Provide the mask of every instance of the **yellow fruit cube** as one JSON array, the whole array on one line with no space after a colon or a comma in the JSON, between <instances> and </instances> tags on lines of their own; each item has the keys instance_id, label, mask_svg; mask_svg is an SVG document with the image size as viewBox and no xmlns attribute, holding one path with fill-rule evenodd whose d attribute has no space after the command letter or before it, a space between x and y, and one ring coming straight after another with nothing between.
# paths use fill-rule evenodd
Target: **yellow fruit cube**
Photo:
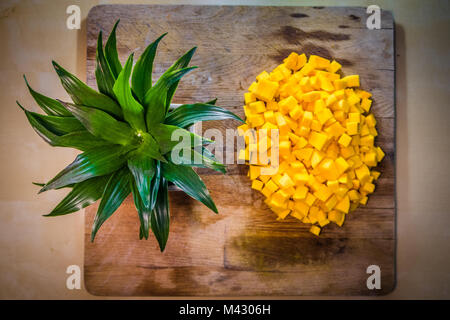
<instances>
[{"instance_id":1,"label":"yellow fruit cube","mask_svg":"<svg viewBox=\"0 0 450 320\"><path fill-rule=\"evenodd\" d=\"M371 175L376 181L378 179L381 173L377 171L373 171L372 170Z\"/></svg>"},{"instance_id":2,"label":"yellow fruit cube","mask_svg":"<svg viewBox=\"0 0 450 320\"><path fill-rule=\"evenodd\" d=\"M253 114L249 115L247 120L249 121L252 126L252 127L256 127L260 126L264 124L264 119L263 115L259 114Z\"/></svg>"},{"instance_id":3,"label":"yellow fruit cube","mask_svg":"<svg viewBox=\"0 0 450 320\"><path fill-rule=\"evenodd\" d=\"M282 177L279 182L280 182L281 187L286 189L291 187L295 186L295 184L292 180L290 176L286 173L282 176Z\"/></svg>"},{"instance_id":4,"label":"yellow fruit cube","mask_svg":"<svg viewBox=\"0 0 450 320\"><path fill-rule=\"evenodd\" d=\"M296 66L294 70L298 70L302 68L306 63L307 62L307 58L305 54L302 54L297 57L297 62Z\"/></svg>"},{"instance_id":5,"label":"yellow fruit cube","mask_svg":"<svg viewBox=\"0 0 450 320\"><path fill-rule=\"evenodd\" d=\"M347 134L350 135L355 135L359 133L359 123L355 122L347 122L346 126L347 130Z\"/></svg>"},{"instance_id":6,"label":"yellow fruit cube","mask_svg":"<svg viewBox=\"0 0 450 320\"><path fill-rule=\"evenodd\" d=\"M285 130L289 129L288 125L285 118L283 116L280 112L277 112L273 115L275 115L275 119L278 126L280 130Z\"/></svg>"},{"instance_id":7,"label":"yellow fruit cube","mask_svg":"<svg viewBox=\"0 0 450 320\"><path fill-rule=\"evenodd\" d=\"M252 92L248 92L244 94L244 98L245 102L246 105L256 101L256 97Z\"/></svg>"},{"instance_id":8,"label":"yellow fruit cube","mask_svg":"<svg viewBox=\"0 0 450 320\"><path fill-rule=\"evenodd\" d=\"M256 190L261 191L263 187L263 182L259 180L253 180L252 185L251 187Z\"/></svg>"},{"instance_id":9,"label":"yellow fruit cube","mask_svg":"<svg viewBox=\"0 0 450 320\"><path fill-rule=\"evenodd\" d=\"M332 193L326 185L321 184L319 188L314 194L318 199L324 202L330 197Z\"/></svg>"},{"instance_id":10,"label":"yellow fruit cube","mask_svg":"<svg viewBox=\"0 0 450 320\"><path fill-rule=\"evenodd\" d=\"M363 191L367 193L373 193L375 189L375 185L371 183L368 182L363 185L362 190Z\"/></svg>"},{"instance_id":11,"label":"yellow fruit cube","mask_svg":"<svg viewBox=\"0 0 450 320\"><path fill-rule=\"evenodd\" d=\"M372 102L373 101L367 98L363 98L361 102L361 107L365 112L369 112L371 107Z\"/></svg>"},{"instance_id":12,"label":"yellow fruit cube","mask_svg":"<svg viewBox=\"0 0 450 320\"><path fill-rule=\"evenodd\" d=\"M339 201L335 207L335 209L340 211L344 213L348 213L350 208L350 199L348 195L346 195L340 202Z\"/></svg>"},{"instance_id":13,"label":"yellow fruit cube","mask_svg":"<svg viewBox=\"0 0 450 320\"><path fill-rule=\"evenodd\" d=\"M338 80L334 80L333 83L336 90L338 90L343 89L347 87L347 82L343 79L336 79Z\"/></svg>"},{"instance_id":14,"label":"yellow fruit cube","mask_svg":"<svg viewBox=\"0 0 450 320\"><path fill-rule=\"evenodd\" d=\"M360 199L359 203L363 205L366 205L368 200L368 197L366 196L364 196Z\"/></svg>"},{"instance_id":15,"label":"yellow fruit cube","mask_svg":"<svg viewBox=\"0 0 450 320\"><path fill-rule=\"evenodd\" d=\"M340 138L339 137L338 143L344 147L348 147L349 146L352 139L353 138L348 135L344 133L343 133Z\"/></svg>"},{"instance_id":16,"label":"yellow fruit cube","mask_svg":"<svg viewBox=\"0 0 450 320\"><path fill-rule=\"evenodd\" d=\"M317 113L317 117L319 121L322 125L326 123L329 119L333 118L333 115L329 108L324 108L324 109Z\"/></svg>"},{"instance_id":17,"label":"yellow fruit cube","mask_svg":"<svg viewBox=\"0 0 450 320\"><path fill-rule=\"evenodd\" d=\"M321 96L320 91L313 91L305 93L302 96L302 100L305 102L314 102L316 100L321 98Z\"/></svg>"},{"instance_id":18,"label":"yellow fruit cube","mask_svg":"<svg viewBox=\"0 0 450 320\"><path fill-rule=\"evenodd\" d=\"M297 187L295 192L293 196L293 199L296 200L301 200L305 199L308 192L308 188L306 186L302 185Z\"/></svg>"},{"instance_id":19,"label":"yellow fruit cube","mask_svg":"<svg viewBox=\"0 0 450 320\"><path fill-rule=\"evenodd\" d=\"M360 145L363 146L373 147L374 143L374 136L370 135L366 135L368 136L361 137L360 140Z\"/></svg>"},{"instance_id":20,"label":"yellow fruit cube","mask_svg":"<svg viewBox=\"0 0 450 320\"><path fill-rule=\"evenodd\" d=\"M295 211L297 211L301 213L301 214L305 216L308 215L308 214L310 207L308 204L302 201L295 201L294 207Z\"/></svg>"},{"instance_id":21,"label":"yellow fruit cube","mask_svg":"<svg viewBox=\"0 0 450 320\"><path fill-rule=\"evenodd\" d=\"M248 108L251 112L256 113L262 113L266 111L265 103L262 101L255 101L257 102L253 102L248 105Z\"/></svg>"},{"instance_id":22,"label":"yellow fruit cube","mask_svg":"<svg viewBox=\"0 0 450 320\"><path fill-rule=\"evenodd\" d=\"M370 171L366 165L364 163L363 165L356 169L355 168L355 173L358 179L362 185L368 181L370 177Z\"/></svg>"},{"instance_id":23,"label":"yellow fruit cube","mask_svg":"<svg viewBox=\"0 0 450 320\"><path fill-rule=\"evenodd\" d=\"M283 157L288 157L290 155L291 143L290 141L280 141L279 144L279 155Z\"/></svg>"},{"instance_id":24,"label":"yellow fruit cube","mask_svg":"<svg viewBox=\"0 0 450 320\"><path fill-rule=\"evenodd\" d=\"M359 123L361 122L361 118L360 113L349 113L348 116L348 121L351 122L355 122Z\"/></svg>"},{"instance_id":25,"label":"yellow fruit cube","mask_svg":"<svg viewBox=\"0 0 450 320\"><path fill-rule=\"evenodd\" d=\"M278 105L281 113L286 114L297 106L297 100L292 96L288 96L288 97L278 102Z\"/></svg>"},{"instance_id":26,"label":"yellow fruit cube","mask_svg":"<svg viewBox=\"0 0 450 320\"><path fill-rule=\"evenodd\" d=\"M312 132L310 136L309 143L314 147L320 151L328 140L328 136L325 134L316 132Z\"/></svg>"},{"instance_id":27,"label":"yellow fruit cube","mask_svg":"<svg viewBox=\"0 0 450 320\"><path fill-rule=\"evenodd\" d=\"M383 150L379 147L376 148L377 157L377 161L379 162L384 158L385 154Z\"/></svg>"},{"instance_id":28,"label":"yellow fruit cube","mask_svg":"<svg viewBox=\"0 0 450 320\"><path fill-rule=\"evenodd\" d=\"M341 67L341 63L340 65L337 61L333 60L330 64L327 69L329 72L336 73Z\"/></svg>"},{"instance_id":29,"label":"yellow fruit cube","mask_svg":"<svg viewBox=\"0 0 450 320\"><path fill-rule=\"evenodd\" d=\"M293 109L289 111L289 115L295 120L297 120L302 116L303 112L303 110L301 106L300 105L296 105Z\"/></svg>"},{"instance_id":30,"label":"yellow fruit cube","mask_svg":"<svg viewBox=\"0 0 450 320\"><path fill-rule=\"evenodd\" d=\"M297 70L296 68L297 66L298 54L294 52L292 52L285 60L284 58L284 63L286 67L293 70Z\"/></svg>"},{"instance_id":31,"label":"yellow fruit cube","mask_svg":"<svg viewBox=\"0 0 450 320\"><path fill-rule=\"evenodd\" d=\"M276 124L276 122L273 110L269 110L269 111L264 112L264 117L266 122L269 122L273 124Z\"/></svg>"},{"instance_id":32,"label":"yellow fruit cube","mask_svg":"<svg viewBox=\"0 0 450 320\"><path fill-rule=\"evenodd\" d=\"M265 101L269 101L272 100L279 86L277 82L272 81L264 79L260 80L262 81L258 81L257 85L255 87L252 91L257 98Z\"/></svg>"},{"instance_id":33,"label":"yellow fruit cube","mask_svg":"<svg viewBox=\"0 0 450 320\"><path fill-rule=\"evenodd\" d=\"M350 168L350 166L346 160L342 157L338 157L335 161L335 165L340 175L346 171L346 170Z\"/></svg>"},{"instance_id":34,"label":"yellow fruit cube","mask_svg":"<svg viewBox=\"0 0 450 320\"><path fill-rule=\"evenodd\" d=\"M267 71L263 71L256 77L257 81L260 81L264 79L268 79L270 77L268 72Z\"/></svg>"},{"instance_id":35,"label":"yellow fruit cube","mask_svg":"<svg viewBox=\"0 0 450 320\"><path fill-rule=\"evenodd\" d=\"M349 75L351 76L347 76L343 78L341 79L346 82L348 87L358 87L360 86L359 75Z\"/></svg>"},{"instance_id":36,"label":"yellow fruit cube","mask_svg":"<svg viewBox=\"0 0 450 320\"><path fill-rule=\"evenodd\" d=\"M309 174L307 173L296 173L293 178L296 183L299 184L305 184L309 179Z\"/></svg>"},{"instance_id":37,"label":"yellow fruit cube","mask_svg":"<svg viewBox=\"0 0 450 320\"><path fill-rule=\"evenodd\" d=\"M310 55L309 59L309 63L310 63L317 69L325 69L329 67L330 66L330 62L329 60L319 56L315 55Z\"/></svg>"},{"instance_id":38,"label":"yellow fruit cube","mask_svg":"<svg viewBox=\"0 0 450 320\"><path fill-rule=\"evenodd\" d=\"M315 202L317 198L317 197L312 194L308 192L306 196L306 197L305 201L307 205L311 207Z\"/></svg>"},{"instance_id":39,"label":"yellow fruit cube","mask_svg":"<svg viewBox=\"0 0 450 320\"><path fill-rule=\"evenodd\" d=\"M313 227L312 225L309 231L314 234L314 235L319 236L320 232L321 232L321 228L317 226L313 225Z\"/></svg>"}]
</instances>

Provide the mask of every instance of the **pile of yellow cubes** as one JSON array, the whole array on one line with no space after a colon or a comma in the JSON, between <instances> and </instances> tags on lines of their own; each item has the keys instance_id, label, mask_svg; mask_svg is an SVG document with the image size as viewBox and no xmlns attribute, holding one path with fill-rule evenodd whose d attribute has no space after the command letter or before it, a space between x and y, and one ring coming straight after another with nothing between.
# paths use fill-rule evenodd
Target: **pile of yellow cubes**
<instances>
[{"instance_id":1,"label":"pile of yellow cubes","mask_svg":"<svg viewBox=\"0 0 450 320\"><path fill-rule=\"evenodd\" d=\"M278 66L270 73L263 71L249 87L249 92L245 93L245 107L246 123L238 128L239 134L246 136L246 149L239 152L239 159L246 160L249 165L249 176L252 181L252 188L261 192L266 198L265 203L278 215L278 219L284 219L289 215L300 220L304 223L312 224L310 231L316 235L320 234L321 228L332 222L342 227L346 214L367 203L369 194L373 193L375 188L374 181L378 179L380 172L372 170L385 155L381 148L373 144L377 133L375 116L369 112L372 104L370 93L359 89L360 83L358 74L342 77L339 72L341 64L312 54L308 60L305 54L299 55L293 52ZM262 147L270 155L274 148L278 148L278 169L273 175L261 174L263 168L273 165L257 156ZM271 141L269 134L257 134L270 131L277 128L279 136L278 143ZM248 130L255 130L256 134L253 139L247 134Z\"/></svg>"}]
</instances>

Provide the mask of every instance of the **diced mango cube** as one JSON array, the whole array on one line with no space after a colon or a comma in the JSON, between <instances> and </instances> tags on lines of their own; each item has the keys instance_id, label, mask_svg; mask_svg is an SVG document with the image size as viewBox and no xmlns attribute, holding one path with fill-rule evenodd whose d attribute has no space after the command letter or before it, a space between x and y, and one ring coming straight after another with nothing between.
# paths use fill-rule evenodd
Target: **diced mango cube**
<instances>
[{"instance_id":1,"label":"diced mango cube","mask_svg":"<svg viewBox=\"0 0 450 320\"><path fill-rule=\"evenodd\" d=\"M279 86L277 82L272 81L265 79L260 80L262 81L258 81L257 85L255 86L254 90L251 90L257 98L265 101L269 101L272 100Z\"/></svg>"}]
</instances>

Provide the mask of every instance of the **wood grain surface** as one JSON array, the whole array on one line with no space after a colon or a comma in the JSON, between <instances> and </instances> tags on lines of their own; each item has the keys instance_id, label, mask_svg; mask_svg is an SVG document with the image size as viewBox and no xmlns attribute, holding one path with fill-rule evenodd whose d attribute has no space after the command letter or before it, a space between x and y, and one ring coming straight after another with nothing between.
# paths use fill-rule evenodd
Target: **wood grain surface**
<instances>
[{"instance_id":1,"label":"wood grain surface","mask_svg":"<svg viewBox=\"0 0 450 320\"><path fill-rule=\"evenodd\" d=\"M360 74L362 88L373 93L373 112L377 118L379 135L376 141L387 153L380 166L382 174L367 205L348 215L343 228L333 225L325 227L319 238L309 233L309 227L292 218L277 222L274 214L264 205L262 195L252 190L243 165L230 165L225 176L203 169L198 170L210 190L219 210L217 215L181 192L170 192L171 230L165 253L160 253L155 239L139 240L139 221L131 198L127 199L119 209L101 228L94 243L89 242L91 226L97 207L92 206L86 210L84 277L86 288L91 294L109 296L199 296L376 295L389 293L395 287L395 189L394 22L390 12L382 11L382 29L367 30L365 8L200 6L103 5L92 8L87 19L87 57L88 83L94 88L95 51L97 34L101 30L108 34L117 18L121 19L118 31L119 58L123 63L132 51L138 57L149 43L165 32L169 33L159 46L155 68L155 79L177 58L193 46L199 46L191 64L200 67L182 80L174 100L176 104L204 101L217 97L219 104L243 117L243 93L262 70L271 70L293 51L335 59L342 64L344 74ZM381 270L381 290L369 290L366 285L368 265L378 265ZM235 128L237 123L232 121L216 122L203 122L203 129L217 128L224 132L225 128Z\"/></svg>"}]
</instances>

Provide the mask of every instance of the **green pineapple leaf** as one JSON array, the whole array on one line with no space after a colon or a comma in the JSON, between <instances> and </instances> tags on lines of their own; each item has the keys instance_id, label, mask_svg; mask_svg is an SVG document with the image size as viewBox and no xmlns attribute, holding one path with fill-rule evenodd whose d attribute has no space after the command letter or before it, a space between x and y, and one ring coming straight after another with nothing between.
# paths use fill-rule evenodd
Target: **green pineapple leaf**
<instances>
[{"instance_id":1,"label":"green pineapple leaf","mask_svg":"<svg viewBox=\"0 0 450 320\"><path fill-rule=\"evenodd\" d=\"M20 108L26 113L27 117L31 117L49 129L54 133L60 135L75 131L79 131L85 129L83 125L74 117L66 117L56 116L44 115L26 110L18 101L17 103Z\"/></svg>"},{"instance_id":2,"label":"green pineapple leaf","mask_svg":"<svg viewBox=\"0 0 450 320\"><path fill-rule=\"evenodd\" d=\"M46 114L56 116L72 116L70 112L64 108L64 107L61 103L54 99L48 97L39 93L32 89L27 80L25 75L23 76L30 93L36 102Z\"/></svg>"},{"instance_id":3,"label":"green pineapple leaf","mask_svg":"<svg viewBox=\"0 0 450 320\"><path fill-rule=\"evenodd\" d=\"M207 148L203 146L202 147L202 155L207 158L208 158L213 161L218 162L218 161L213 153Z\"/></svg>"},{"instance_id":4,"label":"green pineapple leaf","mask_svg":"<svg viewBox=\"0 0 450 320\"><path fill-rule=\"evenodd\" d=\"M199 121L233 119L241 122L245 122L241 118L237 116L233 113L221 107L216 106L209 104L195 103L197 104L188 104L182 105L178 107L172 111L168 113L164 122L165 124L172 125L184 128L188 127L194 124Z\"/></svg>"},{"instance_id":5,"label":"green pineapple leaf","mask_svg":"<svg viewBox=\"0 0 450 320\"><path fill-rule=\"evenodd\" d=\"M151 223L150 223L152 231L156 238L158 242L161 252L163 252L165 248L168 238L169 233L170 213L169 209L168 188L168 183L166 179L162 178L160 183L155 206L151 213Z\"/></svg>"},{"instance_id":6,"label":"green pineapple leaf","mask_svg":"<svg viewBox=\"0 0 450 320\"><path fill-rule=\"evenodd\" d=\"M65 147L69 147L78 149L82 151L85 151L89 149L110 144L111 143L101 139L94 136L86 130L77 131L69 133L62 135L57 134L55 129L48 126L48 123L44 123L39 120L34 114L26 110L17 102L17 103L25 113L29 122L38 135L46 142L52 146Z\"/></svg>"},{"instance_id":7,"label":"green pineapple leaf","mask_svg":"<svg viewBox=\"0 0 450 320\"><path fill-rule=\"evenodd\" d=\"M171 151L179 142L180 144L179 140L175 140L176 136L183 137L190 137L190 146L195 147L214 142L212 140L206 139L182 128L175 126L163 124L156 124L148 129L150 134L154 137L158 144L160 150L163 155Z\"/></svg>"},{"instance_id":8,"label":"green pineapple leaf","mask_svg":"<svg viewBox=\"0 0 450 320\"><path fill-rule=\"evenodd\" d=\"M216 98L215 98L211 100L205 103L205 104L212 105L216 105L216 103L218 99Z\"/></svg>"},{"instance_id":9,"label":"green pineapple leaf","mask_svg":"<svg viewBox=\"0 0 450 320\"><path fill-rule=\"evenodd\" d=\"M163 177L174 184L190 196L206 205L209 208L216 213L219 213L204 183L198 175L191 167L185 166L176 165L172 163L168 162L169 163L162 163L162 171Z\"/></svg>"},{"instance_id":10,"label":"green pineapple leaf","mask_svg":"<svg viewBox=\"0 0 450 320\"><path fill-rule=\"evenodd\" d=\"M164 33L146 48L144 52L140 57L136 63L133 70L132 79L132 88L138 99L142 103L147 92L152 86L152 80L153 64L158 44L161 40L167 33Z\"/></svg>"},{"instance_id":11,"label":"green pineapple leaf","mask_svg":"<svg viewBox=\"0 0 450 320\"><path fill-rule=\"evenodd\" d=\"M155 174L155 166L156 168L155 160L150 158L143 154L136 154L136 155L128 159L128 167L134 177L135 183L141 199L145 207L149 207L151 202L151 186L152 180Z\"/></svg>"},{"instance_id":12,"label":"green pineapple leaf","mask_svg":"<svg viewBox=\"0 0 450 320\"><path fill-rule=\"evenodd\" d=\"M184 150L181 150L179 155L178 155L180 163L176 163L176 164L194 167L207 168L226 174L226 168L224 164L218 162L214 159L203 155L199 152L193 149L189 149L188 154L184 154ZM169 155L169 161L174 164L174 160L172 157L172 152Z\"/></svg>"},{"instance_id":13,"label":"green pineapple leaf","mask_svg":"<svg viewBox=\"0 0 450 320\"><path fill-rule=\"evenodd\" d=\"M145 131L147 130L144 117L144 109L140 103L133 97L131 89L129 84L129 80L131 73L133 61L133 54L131 54L128 59L124 67L120 73L114 85L113 89L118 101L122 108L125 121L127 121L130 125L132 127L137 130Z\"/></svg>"},{"instance_id":14,"label":"green pineapple leaf","mask_svg":"<svg viewBox=\"0 0 450 320\"><path fill-rule=\"evenodd\" d=\"M116 80L118 76L121 71L122 67L118 57L118 54L116 44L116 30L120 20L117 20L109 36L105 46L105 57L108 63L114 78Z\"/></svg>"},{"instance_id":15,"label":"green pineapple leaf","mask_svg":"<svg viewBox=\"0 0 450 320\"><path fill-rule=\"evenodd\" d=\"M64 69L60 66L53 60L53 65L55 70L60 78L62 84L65 89L72 99L75 104L84 105L90 107L96 108L104 111L119 118L123 117L122 111L119 105L114 100L107 96L94 90L82 82L76 77Z\"/></svg>"},{"instance_id":16,"label":"green pineapple leaf","mask_svg":"<svg viewBox=\"0 0 450 320\"><path fill-rule=\"evenodd\" d=\"M114 77L107 61L103 50L102 33L100 30L98 37L96 53L96 68L95 73L97 85L100 92L114 99L115 97L114 93L113 88L115 81Z\"/></svg>"},{"instance_id":17,"label":"green pineapple leaf","mask_svg":"<svg viewBox=\"0 0 450 320\"><path fill-rule=\"evenodd\" d=\"M102 225L117 209L127 197L131 193L131 188L130 184L132 177L127 167L125 167L117 171L112 174L105 187L103 192L101 201L99 205L98 209L92 228L91 237L91 241L94 241L96 235L99 229Z\"/></svg>"},{"instance_id":18,"label":"green pineapple leaf","mask_svg":"<svg viewBox=\"0 0 450 320\"><path fill-rule=\"evenodd\" d=\"M144 236L147 240L149 235L150 223L151 209L147 206L145 206L140 196L135 180L132 179L131 184L131 188L134 202L138 215L140 222L140 239L144 238Z\"/></svg>"},{"instance_id":19,"label":"green pineapple leaf","mask_svg":"<svg viewBox=\"0 0 450 320\"><path fill-rule=\"evenodd\" d=\"M146 112L146 118L147 128L151 127L155 124L163 122L167 112L166 108L167 96L168 90L170 89L171 85L178 81L181 77L190 71L197 67L191 67L173 71L160 77L153 87L148 90L144 98L144 107L147 111Z\"/></svg>"},{"instance_id":20,"label":"green pineapple leaf","mask_svg":"<svg viewBox=\"0 0 450 320\"><path fill-rule=\"evenodd\" d=\"M75 184L73 188L67 195L49 214L45 215L47 217L63 215L69 214L80 210L88 206L98 200L102 195L103 191L111 175L104 175L106 176L95 177L76 184Z\"/></svg>"},{"instance_id":21,"label":"green pineapple leaf","mask_svg":"<svg viewBox=\"0 0 450 320\"><path fill-rule=\"evenodd\" d=\"M122 167L126 163L127 159L125 155L128 150L121 146L116 145L112 146L105 146L89 150L77 156L75 160L68 166L60 172L41 189L39 193L52 189L63 187L72 184L81 182L93 177L105 175L115 171Z\"/></svg>"},{"instance_id":22,"label":"green pineapple leaf","mask_svg":"<svg viewBox=\"0 0 450 320\"><path fill-rule=\"evenodd\" d=\"M155 207L160 183L161 181L161 162L157 161L156 162L155 169L155 173L151 183L151 190L150 205L149 207L152 211L154 207Z\"/></svg>"},{"instance_id":23,"label":"green pineapple leaf","mask_svg":"<svg viewBox=\"0 0 450 320\"><path fill-rule=\"evenodd\" d=\"M161 161L166 162L166 160L161 153L157 142L153 137L151 134L144 132L139 132L137 136L141 139L139 147L135 150L130 153L130 157L136 154L143 154L153 159L155 159Z\"/></svg>"},{"instance_id":24,"label":"green pineapple leaf","mask_svg":"<svg viewBox=\"0 0 450 320\"><path fill-rule=\"evenodd\" d=\"M82 151L86 151L91 149L100 147L105 146L113 146L114 144L105 140L98 138L90 133L88 130L84 130L82 131L72 132L64 135L55 137L53 141L54 142L54 146L75 148Z\"/></svg>"},{"instance_id":25,"label":"green pineapple leaf","mask_svg":"<svg viewBox=\"0 0 450 320\"><path fill-rule=\"evenodd\" d=\"M175 62L172 66L167 69L166 73L169 73L177 69L182 68L186 68L189 64L197 48L198 47L193 47ZM168 90L166 102L166 113L169 108L173 97L178 86L179 80L178 80L171 84L169 89Z\"/></svg>"},{"instance_id":26,"label":"green pineapple leaf","mask_svg":"<svg viewBox=\"0 0 450 320\"><path fill-rule=\"evenodd\" d=\"M137 142L137 132L128 125L127 123L119 121L105 112L98 109L68 103L64 103L64 106L83 124L85 128L95 136L116 144L129 145Z\"/></svg>"}]
</instances>

